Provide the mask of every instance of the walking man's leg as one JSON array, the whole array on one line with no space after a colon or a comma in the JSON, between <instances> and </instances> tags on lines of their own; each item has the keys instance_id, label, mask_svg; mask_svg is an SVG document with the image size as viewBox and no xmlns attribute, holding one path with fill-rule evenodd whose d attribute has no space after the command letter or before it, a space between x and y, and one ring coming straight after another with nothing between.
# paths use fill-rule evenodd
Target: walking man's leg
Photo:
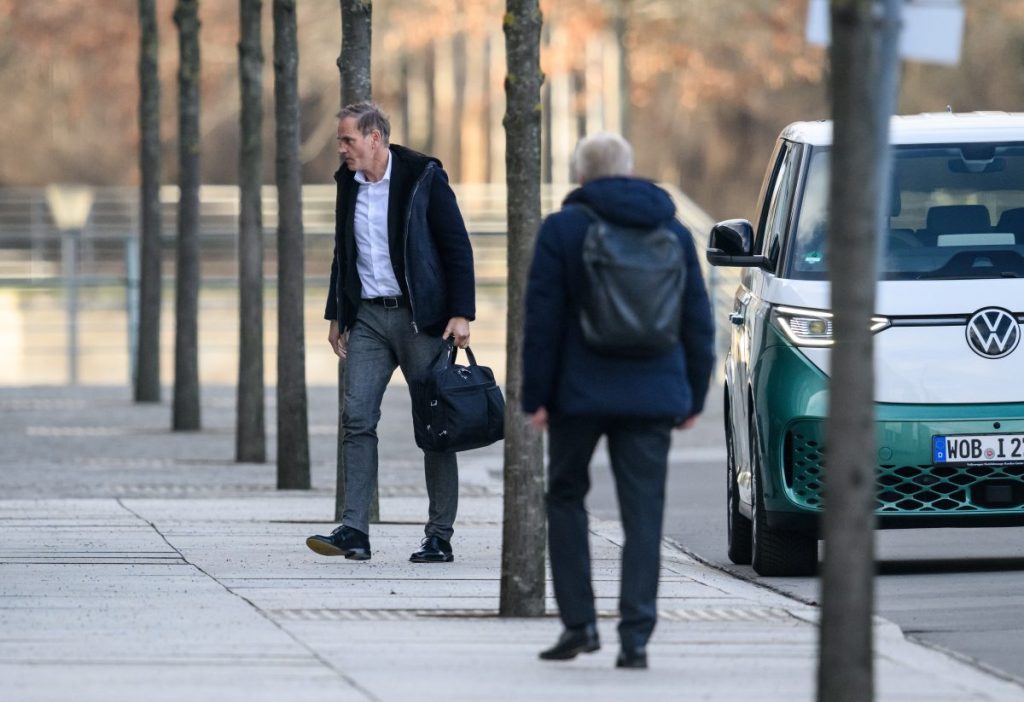
<instances>
[{"instance_id":1,"label":"walking man's leg","mask_svg":"<svg viewBox=\"0 0 1024 702\"><path fill-rule=\"evenodd\" d=\"M428 496L428 519L424 528L425 536L419 549L409 559L414 562L451 562L454 558L451 542L458 505L458 467L455 453L424 452L424 466L425 480ZM411 313L403 307L394 317L395 325L392 332L399 363L407 381L427 371L445 345L444 339L413 331Z\"/></svg>"},{"instance_id":2,"label":"walking man's leg","mask_svg":"<svg viewBox=\"0 0 1024 702\"><path fill-rule=\"evenodd\" d=\"M657 611L657 595L668 454L671 438L671 424L667 421L624 419L608 432L608 442L624 533L620 602L621 620L619 626L621 652L617 664L621 667L646 667L646 644L655 626Z\"/></svg>"},{"instance_id":3,"label":"walking man's leg","mask_svg":"<svg viewBox=\"0 0 1024 702\"><path fill-rule=\"evenodd\" d=\"M383 309L366 304L361 307L348 339L345 397L345 408L342 419L346 434L343 447L346 469L346 496L342 524L328 536L316 535L307 538L307 546L316 553L329 556L342 555L349 559L366 560L371 556L369 540L369 506L377 481L378 459L376 427L379 421L382 396L397 363L387 339L382 317Z\"/></svg>"},{"instance_id":4,"label":"walking man's leg","mask_svg":"<svg viewBox=\"0 0 1024 702\"><path fill-rule=\"evenodd\" d=\"M580 653L599 649L591 574L588 523L584 500L590 488L589 463L602 430L597 420L575 417L553 417L549 422L549 472L546 499L550 564L555 595L565 630L553 647L540 653L540 658L550 660L565 660L573 658Z\"/></svg>"},{"instance_id":5,"label":"walking man's leg","mask_svg":"<svg viewBox=\"0 0 1024 702\"><path fill-rule=\"evenodd\" d=\"M342 524L369 534L369 506L377 483L378 463L378 438L376 430L380 419L382 398L397 363L386 336L386 319L381 319L384 309L367 304L361 307L357 321L349 335L345 395L345 407L342 419L345 431L343 447L346 471L346 501Z\"/></svg>"}]
</instances>

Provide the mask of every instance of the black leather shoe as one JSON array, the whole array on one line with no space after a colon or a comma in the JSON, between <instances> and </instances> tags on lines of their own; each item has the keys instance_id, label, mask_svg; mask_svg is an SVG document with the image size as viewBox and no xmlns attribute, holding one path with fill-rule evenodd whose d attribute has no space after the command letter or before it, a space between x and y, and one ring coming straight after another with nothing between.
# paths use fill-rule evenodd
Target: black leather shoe
<instances>
[{"instance_id":1,"label":"black leather shoe","mask_svg":"<svg viewBox=\"0 0 1024 702\"><path fill-rule=\"evenodd\" d=\"M368 535L351 527L343 525L335 529L330 536L316 535L307 538L306 545L315 553L326 556L343 556L348 559L357 560L368 560L372 557Z\"/></svg>"},{"instance_id":2,"label":"black leather shoe","mask_svg":"<svg viewBox=\"0 0 1024 702\"><path fill-rule=\"evenodd\" d=\"M571 660L581 653L589 653L599 650L600 644L598 632L595 624L588 624L581 627L564 629L555 645L539 653L539 658L545 660Z\"/></svg>"},{"instance_id":3,"label":"black leather shoe","mask_svg":"<svg viewBox=\"0 0 1024 702\"><path fill-rule=\"evenodd\" d=\"M454 559L451 543L437 536L426 536L421 543L421 549L410 555L410 561L416 563L427 563L452 562Z\"/></svg>"},{"instance_id":4,"label":"black leather shoe","mask_svg":"<svg viewBox=\"0 0 1024 702\"><path fill-rule=\"evenodd\" d=\"M622 648L616 661L616 667L621 668L644 669L648 668L646 650L643 646L638 648Z\"/></svg>"}]
</instances>

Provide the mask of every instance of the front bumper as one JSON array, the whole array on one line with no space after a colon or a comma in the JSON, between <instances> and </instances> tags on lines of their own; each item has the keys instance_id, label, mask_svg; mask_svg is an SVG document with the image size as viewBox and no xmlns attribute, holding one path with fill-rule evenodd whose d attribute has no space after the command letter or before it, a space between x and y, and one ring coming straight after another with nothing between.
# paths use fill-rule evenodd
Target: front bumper
<instances>
[{"instance_id":1,"label":"front bumper","mask_svg":"<svg viewBox=\"0 0 1024 702\"><path fill-rule=\"evenodd\" d=\"M875 511L880 528L950 527L1024 525L1024 464L984 464L962 465L934 464L932 458L932 437L936 435L1002 433L1024 433L1024 403L942 405L876 404L877 487ZM759 417L771 417L760 426L766 449L765 506L769 525L779 528L813 528L823 510L827 480L825 431L827 403L827 378L809 363L801 363L802 353L791 347L776 347L767 350L773 358L770 372L758 394L772 400L758 411Z\"/></svg>"},{"instance_id":2,"label":"front bumper","mask_svg":"<svg viewBox=\"0 0 1024 702\"><path fill-rule=\"evenodd\" d=\"M878 447L876 513L885 528L979 524L1024 523L1024 464L971 464L961 465L933 464L931 455L932 437L936 435L988 433L996 431L992 424L998 423L1000 432L1024 432L1024 404L996 405L925 406L919 405L876 405L876 439ZM820 512L823 506L826 477L825 460L825 420L821 418L799 418L790 422L782 438L782 464L785 498L793 506L805 511Z\"/></svg>"}]
</instances>

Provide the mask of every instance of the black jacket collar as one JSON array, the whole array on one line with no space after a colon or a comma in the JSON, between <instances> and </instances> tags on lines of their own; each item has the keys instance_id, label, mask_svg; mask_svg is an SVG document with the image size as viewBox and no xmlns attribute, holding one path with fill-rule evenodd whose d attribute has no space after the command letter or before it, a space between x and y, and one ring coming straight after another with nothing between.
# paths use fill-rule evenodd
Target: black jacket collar
<instances>
[{"instance_id":1,"label":"black jacket collar","mask_svg":"<svg viewBox=\"0 0 1024 702\"><path fill-rule=\"evenodd\" d=\"M393 256L401 254L402 233L413 186L431 161L441 167L441 162L437 159L396 144L389 145L392 159L389 195L388 228L389 245ZM343 163L333 176L345 198L347 209L347 220L344 225L348 253L354 257L354 233L351 226L358 189L354 176L354 172Z\"/></svg>"}]
</instances>

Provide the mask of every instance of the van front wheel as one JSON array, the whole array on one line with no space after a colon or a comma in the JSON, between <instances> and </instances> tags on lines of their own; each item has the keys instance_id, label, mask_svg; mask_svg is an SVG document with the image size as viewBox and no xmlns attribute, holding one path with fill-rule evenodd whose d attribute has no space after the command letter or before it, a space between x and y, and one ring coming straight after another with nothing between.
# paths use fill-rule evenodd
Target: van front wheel
<instances>
[{"instance_id":1,"label":"van front wheel","mask_svg":"<svg viewBox=\"0 0 1024 702\"><path fill-rule=\"evenodd\" d=\"M739 500L733 434L731 428L727 422L726 431L727 464L726 468L727 476L726 496L727 502L727 554L731 562L738 565L750 565L752 557L752 525L750 520L739 511Z\"/></svg>"},{"instance_id":2,"label":"van front wheel","mask_svg":"<svg viewBox=\"0 0 1024 702\"><path fill-rule=\"evenodd\" d=\"M817 564L817 539L813 532L779 529L768 526L763 493L764 489L760 449L756 431L752 426L752 449L751 453L753 486L752 553L752 567L760 576L814 576Z\"/></svg>"}]
</instances>

